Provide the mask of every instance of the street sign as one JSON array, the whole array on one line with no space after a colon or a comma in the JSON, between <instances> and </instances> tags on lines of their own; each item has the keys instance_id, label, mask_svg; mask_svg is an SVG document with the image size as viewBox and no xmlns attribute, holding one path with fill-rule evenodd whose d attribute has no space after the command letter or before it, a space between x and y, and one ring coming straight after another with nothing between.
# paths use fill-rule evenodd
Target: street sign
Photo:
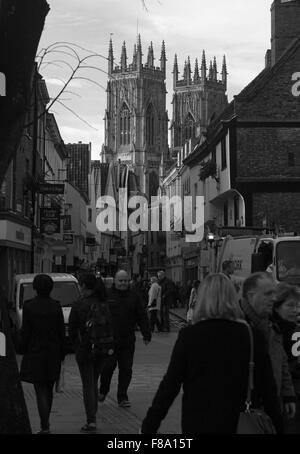
<instances>
[{"instance_id":1,"label":"street sign","mask_svg":"<svg viewBox=\"0 0 300 454\"><path fill-rule=\"evenodd\" d=\"M42 194L56 194L56 195L60 194L64 194L64 184L60 184L44 183L40 183L39 186L39 193Z\"/></svg>"},{"instance_id":2,"label":"street sign","mask_svg":"<svg viewBox=\"0 0 300 454\"><path fill-rule=\"evenodd\" d=\"M44 207L40 209L40 229L41 233L45 233L46 234L51 235L55 233L60 233L60 208L46 208Z\"/></svg>"},{"instance_id":3,"label":"street sign","mask_svg":"<svg viewBox=\"0 0 300 454\"><path fill-rule=\"evenodd\" d=\"M67 244L73 244L73 234L64 234L63 237L63 241Z\"/></svg>"}]
</instances>

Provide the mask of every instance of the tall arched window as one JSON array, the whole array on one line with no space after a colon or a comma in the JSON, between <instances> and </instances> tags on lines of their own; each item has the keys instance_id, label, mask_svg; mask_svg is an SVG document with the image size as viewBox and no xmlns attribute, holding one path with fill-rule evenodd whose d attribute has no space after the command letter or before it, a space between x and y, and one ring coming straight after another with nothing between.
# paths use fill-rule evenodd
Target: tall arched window
<instances>
[{"instance_id":1,"label":"tall arched window","mask_svg":"<svg viewBox=\"0 0 300 454\"><path fill-rule=\"evenodd\" d=\"M185 138L187 140L195 137L195 122L191 114L189 113L186 118L184 124Z\"/></svg>"},{"instance_id":2,"label":"tall arched window","mask_svg":"<svg viewBox=\"0 0 300 454\"><path fill-rule=\"evenodd\" d=\"M127 105L124 103L120 112L120 143L121 145L125 145L130 144L130 112Z\"/></svg>"},{"instance_id":3,"label":"tall arched window","mask_svg":"<svg viewBox=\"0 0 300 454\"><path fill-rule=\"evenodd\" d=\"M146 144L152 146L154 145L155 124L154 115L153 106L150 104L147 109L146 114Z\"/></svg>"}]
</instances>

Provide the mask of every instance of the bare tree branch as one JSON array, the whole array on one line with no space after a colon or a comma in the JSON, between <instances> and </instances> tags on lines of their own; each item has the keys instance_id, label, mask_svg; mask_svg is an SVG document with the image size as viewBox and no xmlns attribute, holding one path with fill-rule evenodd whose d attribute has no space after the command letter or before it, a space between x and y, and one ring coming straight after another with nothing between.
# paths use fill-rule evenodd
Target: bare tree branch
<instances>
[{"instance_id":1,"label":"bare tree branch","mask_svg":"<svg viewBox=\"0 0 300 454\"><path fill-rule=\"evenodd\" d=\"M106 89L106 88L97 82L92 79L85 77L77 76L72 79L75 80L77 79L80 80L85 80L90 82L96 85L105 91Z\"/></svg>"},{"instance_id":2,"label":"bare tree branch","mask_svg":"<svg viewBox=\"0 0 300 454\"><path fill-rule=\"evenodd\" d=\"M98 129L93 126L88 122L85 120L80 116L72 109L67 106L61 101L59 99L55 100L74 115L80 120L88 126L96 131L98 131Z\"/></svg>"}]
</instances>

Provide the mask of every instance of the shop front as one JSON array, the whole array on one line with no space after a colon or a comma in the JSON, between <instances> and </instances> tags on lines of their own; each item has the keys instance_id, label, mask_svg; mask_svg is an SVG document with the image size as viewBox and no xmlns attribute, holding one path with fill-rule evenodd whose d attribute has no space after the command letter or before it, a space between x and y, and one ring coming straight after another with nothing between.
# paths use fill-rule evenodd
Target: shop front
<instances>
[{"instance_id":1,"label":"shop front","mask_svg":"<svg viewBox=\"0 0 300 454\"><path fill-rule=\"evenodd\" d=\"M15 274L19 274L30 273L31 263L31 230L30 223L25 220L22 224L17 222L12 215L12 220L4 219L0 219L0 267L1 271L0 276L0 284L6 296L10 299L12 296L12 285Z\"/></svg>"}]
</instances>

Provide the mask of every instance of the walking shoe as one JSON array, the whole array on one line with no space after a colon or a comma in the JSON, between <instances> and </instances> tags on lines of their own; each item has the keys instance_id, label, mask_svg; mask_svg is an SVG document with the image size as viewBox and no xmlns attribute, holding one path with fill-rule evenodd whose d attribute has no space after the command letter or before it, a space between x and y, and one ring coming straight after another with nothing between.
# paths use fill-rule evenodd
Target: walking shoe
<instances>
[{"instance_id":1,"label":"walking shoe","mask_svg":"<svg viewBox=\"0 0 300 454\"><path fill-rule=\"evenodd\" d=\"M90 424L86 424L81 428L81 432L88 433L96 433L97 430L96 425L95 423L88 423Z\"/></svg>"},{"instance_id":2,"label":"walking shoe","mask_svg":"<svg viewBox=\"0 0 300 454\"><path fill-rule=\"evenodd\" d=\"M51 434L50 429L42 429L38 432L36 433L38 434Z\"/></svg>"},{"instance_id":3,"label":"walking shoe","mask_svg":"<svg viewBox=\"0 0 300 454\"><path fill-rule=\"evenodd\" d=\"M100 402L104 402L106 398L106 394L99 393L98 397L98 401Z\"/></svg>"},{"instance_id":4,"label":"walking shoe","mask_svg":"<svg viewBox=\"0 0 300 454\"><path fill-rule=\"evenodd\" d=\"M119 407L124 408L132 407L131 406L131 404L129 400L123 399L125 400L123 400L118 403Z\"/></svg>"}]
</instances>

